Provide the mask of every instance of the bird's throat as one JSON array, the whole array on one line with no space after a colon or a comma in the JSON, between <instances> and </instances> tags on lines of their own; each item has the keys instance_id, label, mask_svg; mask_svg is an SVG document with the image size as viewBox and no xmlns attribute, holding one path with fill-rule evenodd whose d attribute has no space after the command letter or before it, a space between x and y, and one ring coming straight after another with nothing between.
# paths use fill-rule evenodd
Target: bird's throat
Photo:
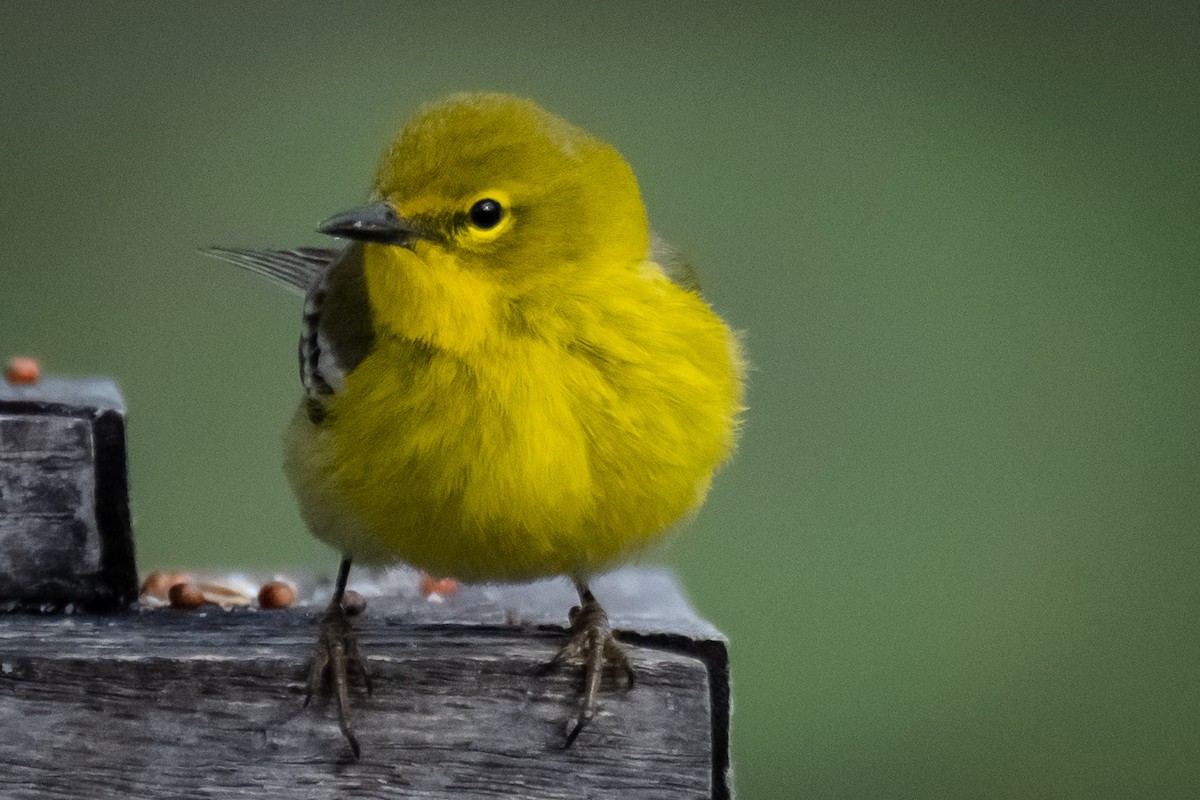
<instances>
[{"instance_id":1,"label":"bird's throat","mask_svg":"<svg viewBox=\"0 0 1200 800\"><path fill-rule=\"evenodd\" d=\"M366 245L364 269L376 326L385 334L422 342L441 350L454 353L466 353L487 345L498 332L495 285L476 273L462 268L453 257L440 248L422 246L412 249L383 245Z\"/></svg>"}]
</instances>

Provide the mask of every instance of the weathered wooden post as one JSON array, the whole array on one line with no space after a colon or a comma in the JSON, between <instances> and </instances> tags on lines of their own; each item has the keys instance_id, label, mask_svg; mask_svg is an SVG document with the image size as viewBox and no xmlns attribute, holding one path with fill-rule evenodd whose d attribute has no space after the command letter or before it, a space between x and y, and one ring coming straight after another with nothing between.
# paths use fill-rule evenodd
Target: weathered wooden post
<instances>
[{"instance_id":1,"label":"weathered wooden post","mask_svg":"<svg viewBox=\"0 0 1200 800\"><path fill-rule=\"evenodd\" d=\"M0 395L0 580L9 608L124 609L114 613L0 614L0 796L244 797L597 798L727 798L729 794L729 680L726 642L719 632L691 611L669 572L623 569L592 584L635 661L638 683L629 691L610 685L597 716L570 750L562 746L576 707L579 676L571 669L550 676L537 674L566 636L564 612L575 599L565 579L520 586L466 586L437 604L424 598L412 571L392 571L375 584L354 585L368 600L368 610L355 620L375 691L352 702L363 758L355 762L328 707L301 707L320 596L284 610L206 606L190 611L129 605L133 582L131 540L105 537L128 526L128 502L104 503L124 496L124 450L113 450L123 408L114 387L45 383L42 398ZM96 522L84 497L89 475L94 478ZM119 464L121 477L101 473Z\"/></svg>"},{"instance_id":2,"label":"weathered wooden post","mask_svg":"<svg viewBox=\"0 0 1200 800\"><path fill-rule=\"evenodd\" d=\"M125 405L114 383L106 379L47 378L30 385L11 385L0 380L0 607L49 608L73 605L98 611L122 608L136 598L137 582L130 519L124 426Z\"/></svg>"}]
</instances>

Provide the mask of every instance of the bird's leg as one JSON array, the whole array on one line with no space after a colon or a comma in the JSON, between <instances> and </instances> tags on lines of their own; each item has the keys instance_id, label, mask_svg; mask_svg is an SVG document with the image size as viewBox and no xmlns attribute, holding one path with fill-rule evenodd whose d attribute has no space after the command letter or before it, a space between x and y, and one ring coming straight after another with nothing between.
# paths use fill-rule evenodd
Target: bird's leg
<instances>
[{"instance_id":1,"label":"bird's leg","mask_svg":"<svg viewBox=\"0 0 1200 800\"><path fill-rule=\"evenodd\" d=\"M615 638L606 614L584 581L576 581L582 605L571 608L570 616L572 639L560 649L546 666L544 671L556 670L567 660L579 660L583 662L584 678L580 709L574 725L568 735L563 749L569 748L595 714L604 668L609 667L617 669L625 676L628 689L634 685L634 672L628 655Z\"/></svg>"},{"instance_id":2,"label":"bird's leg","mask_svg":"<svg viewBox=\"0 0 1200 800\"><path fill-rule=\"evenodd\" d=\"M349 718L349 680L352 676L362 683L367 692L371 693L371 681L357 647L355 634L343 603L351 562L350 557L343 557L334 592L328 607L320 619L316 650L310 662L304 705L308 705L314 693L327 688L333 695L337 708L339 726L357 760L360 754L360 748Z\"/></svg>"}]
</instances>

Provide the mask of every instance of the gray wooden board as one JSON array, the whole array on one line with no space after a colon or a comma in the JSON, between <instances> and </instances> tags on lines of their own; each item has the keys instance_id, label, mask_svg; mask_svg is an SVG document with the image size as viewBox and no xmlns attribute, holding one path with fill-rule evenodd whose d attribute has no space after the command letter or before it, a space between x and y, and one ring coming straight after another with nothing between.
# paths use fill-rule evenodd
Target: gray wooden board
<instances>
[{"instance_id":1,"label":"gray wooden board","mask_svg":"<svg viewBox=\"0 0 1200 800\"><path fill-rule=\"evenodd\" d=\"M369 598L367 612L354 620L375 686L373 696L354 695L352 711L364 752L356 763L336 726L333 705L322 701L302 710L303 684L315 634L316 604L281 611L160 609L109 616L0 614L0 795L7 797L253 797L580 798L728 798L728 679L725 640L690 610L668 573L630 568L596 581L593 587L629 646L639 681L630 692L607 682L600 712L571 749L562 750L567 725L577 707L578 669L547 676L536 673L566 638L562 623L573 596L565 580L516 587L465 587L438 605L409 590Z\"/></svg>"}]
</instances>

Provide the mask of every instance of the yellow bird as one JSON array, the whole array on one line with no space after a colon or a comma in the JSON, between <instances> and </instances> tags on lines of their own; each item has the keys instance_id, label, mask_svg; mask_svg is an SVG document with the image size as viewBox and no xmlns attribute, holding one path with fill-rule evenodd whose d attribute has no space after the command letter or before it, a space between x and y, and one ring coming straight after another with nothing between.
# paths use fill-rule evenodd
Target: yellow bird
<instances>
[{"instance_id":1,"label":"yellow bird","mask_svg":"<svg viewBox=\"0 0 1200 800\"><path fill-rule=\"evenodd\" d=\"M344 250L212 250L213 254L307 292L299 359L304 395L286 435L285 469L311 533L344 554L310 671L309 693L328 682L337 701L340 726L356 755L359 751L346 711L348 673L366 677L342 603L350 563L402 562L467 581L512 582L566 574L578 587L581 605L571 613L572 638L551 661L583 660L585 687L568 746L594 715L603 668L615 665L632 681L633 672L588 584L590 578L634 556L701 505L715 470L734 448L742 404L742 362L736 337L702 299L688 265L651 235L635 176L614 148L525 99L499 94L459 94L421 109L386 150L376 177L371 204L331 218L319 231L352 241Z\"/></svg>"}]
</instances>

